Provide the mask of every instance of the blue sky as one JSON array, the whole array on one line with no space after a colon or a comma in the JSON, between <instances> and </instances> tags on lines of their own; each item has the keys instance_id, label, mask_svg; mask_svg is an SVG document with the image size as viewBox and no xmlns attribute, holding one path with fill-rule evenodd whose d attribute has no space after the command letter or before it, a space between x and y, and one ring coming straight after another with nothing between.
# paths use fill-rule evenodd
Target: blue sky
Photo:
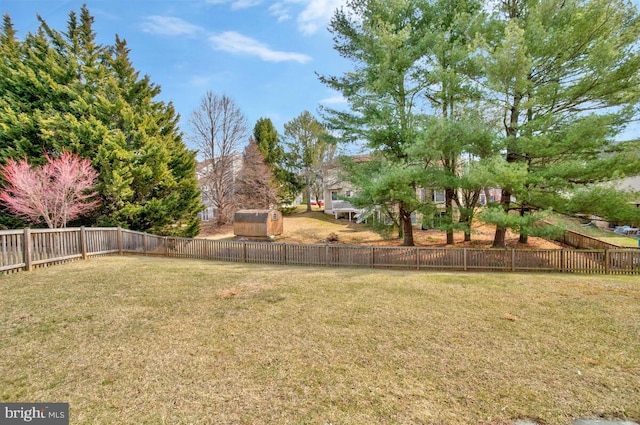
<instances>
[{"instance_id":1,"label":"blue sky","mask_svg":"<svg viewBox=\"0 0 640 425\"><path fill-rule=\"evenodd\" d=\"M127 41L133 66L163 88L159 100L173 102L181 117L181 130L189 134L188 119L207 91L231 97L246 116L251 130L260 117L269 117L281 133L284 124L306 110L317 116L317 109L320 103L338 108L343 101L339 94L320 83L316 75L341 75L351 67L333 49L333 41L326 27L333 12L345 0L41 0L0 0L0 12L9 14L20 38L38 28L37 13L54 29L64 32L70 10L78 13L84 2L95 19L94 26L99 43L113 45L116 34Z\"/></svg>"},{"instance_id":2,"label":"blue sky","mask_svg":"<svg viewBox=\"0 0 640 425\"><path fill-rule=\"evenodd\" d=\"M9 14L20 37L38 28L37 13L52 27L61 31L65 30L69 12L76 11L85 3L95 19L94 28L100 43L113 44L116 34L127 41L134 67L163 88L159 99L173 102L181 117L181 130L188 135L190 131L187 120L207 91L231 97L246 116L251 130L260 117L269 117L281 134L284 124L306 110L318 116L317 109L320 104L338 108L346 104L339 94L320 83L316 75L341 75L351 69L352 64L341 58L333 48L333 41L327 29L328 22L336 8L344 4L345 0L0 0L0 12ZM638 138L638 123L633 123L619 138Z\"/></svg>"}]
</instances>

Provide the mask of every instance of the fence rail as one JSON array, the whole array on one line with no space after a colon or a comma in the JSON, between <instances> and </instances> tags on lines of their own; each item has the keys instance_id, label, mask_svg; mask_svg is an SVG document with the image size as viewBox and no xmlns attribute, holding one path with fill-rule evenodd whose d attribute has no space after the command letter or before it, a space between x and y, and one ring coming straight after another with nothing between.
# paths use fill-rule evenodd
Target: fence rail
<instances>
[{"instance_id":1,"label":"fence rail","mask_svg":"<svg viewBox=\"0 0 640 425\"><path fill-rule=\"evenodd\" d=\"M86 258L90 256L113 254L123 255L130 254L264 264L307 266L384 268L393 269L530 272L536 271L592 274L640 274L640 249L526 249L522 250L508 249L352 246L342 245L295 244L243 241L223 241L159 236L117 228L83 228L0 230L0 273L6 273Z\"/></svg>"},{"instance_id":2,"label":"fence rail","mask_svg":"<svg viewBox=\"0 0 640 425\"><path fill-rule=\"evenodd\" d=\"M603 241L583 234L572 231L566 230L563 235L556 239L559 242L581 249L616 249L620 248L619 246L609 243Z\"/></svg>"}]
</instances>

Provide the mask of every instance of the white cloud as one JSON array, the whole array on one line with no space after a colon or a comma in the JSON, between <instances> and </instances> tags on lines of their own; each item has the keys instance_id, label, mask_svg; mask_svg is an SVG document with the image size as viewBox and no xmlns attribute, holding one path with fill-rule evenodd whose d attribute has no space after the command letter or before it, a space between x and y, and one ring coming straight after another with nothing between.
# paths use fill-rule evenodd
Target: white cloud
<instances>
[{"instance_id":1,"label":"white cloud","mask_svg":"<svg viewBox=\"0 0 640 425\"><path fill-rule=\"evenodd\" d=\"M225 51L236 54L247 54L252 56L256 56L265 61L272 62L279 62L292 61L302 63L306 63L310 61L311 57L300 53L279 51L273 50L263 43L256 40L233 31L228 31L222 33L210 36L209 39L215 49Z\"/></svg>"},{"instance_id":2,"label":"white cloud","mask_svg":"<svg viewBox=\"0 0 640 425\"><path fill-rule=\"evenodd\" d=\"M269 12L277 18L278 22L282 22L291 19L290 10L282 3L275 3L269 7Z\"/></svg>"},{"instance_id":3,"label":"white cloud","mask_svg":"<svg viewBox=\"0 0 640 425\"><path fill-rule=\"evenodd\" d=\"M336 9L346 4L346 0L279 0L268 9L272 14L277 17L279 22L290 18L293 13L292 8L301 9L297 15L297 20L298 30L306 35L312 35L322 28L326 28Z\"/></svg>"},{"instance_id":4,"label":"white cloud","mask_svg":"<svg viewBox=\"0 0 640 425\"><path fill-rule=\"evenodd\" d=\"M345 0L308 0L305 8L298 16L297 20L299 30L304 34L309 35L318 31L318 29L326 27L336 9L345 3Z\"/></svg>"},{"instance_id":5,"label":"white cloud","mask_svg":"<svg viewBox=\"0 0 640 425\"><path fill-rule=\"evenodd\" d=\"M346 98L340 95L336 95L336 96L331 97L320 100L319 104L320 103L325 104L346 104L347 102Z\"/></svg>"},{"instance_id":6,"label":"white cloud","mask_svg":"<svg viewBox=\"0 0 640 425\"><path fill-rule=\"evenodd\" d=\"M233 10L244 9L264 4L271 4L268 8L269 13L277 18L278 22L282 22L291 19L296 16L298 30L305 35L312 35L321 29L326 28L335 11L341 6L345 5L347 0L272 0L268 1L262 0L205 0L209 4L229 4Z\"/></svg>"},{"instance_id":7,"label":"white cloud","mask_svg":"<svg viewBox=\"0 0 640 425\"><path fill-rule=\"evenodd\" d=\"M169 36L194 36L204 31L203 28L189 23L179 18L166 16L153 15L151 16L145 17L142 26L142 30L146 32Z\"/></svg>"},{"instance_id":8,"label":"white cloud","mask_svg":"<svg viewBox=\"0 0 640 425\"><path fill-rule=\"evenodd\" d=\"M262 3L263 0L206 0L206 3L211 4L223 4L230 3L233 10L244 9L256 6Z\"/></svg>"}]
</instances>

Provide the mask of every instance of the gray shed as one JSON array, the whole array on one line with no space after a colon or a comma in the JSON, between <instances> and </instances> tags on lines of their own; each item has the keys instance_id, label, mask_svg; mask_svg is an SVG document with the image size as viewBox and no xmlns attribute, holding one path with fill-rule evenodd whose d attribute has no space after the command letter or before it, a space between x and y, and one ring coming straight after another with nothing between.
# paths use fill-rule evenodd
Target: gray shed
<instances>
[{"instance_id":1,"label":"gray shed","mask_svg":"<svg viewBox=\"0 0 640 425\"><path fill-rule=\"evenodd\" d=\"M241 237L259 238L270 239L283 233L283 217L281 212L277 210L259 209L245 209L237 211L234 215L234 235Z\"/></svg>"}]
</instances>

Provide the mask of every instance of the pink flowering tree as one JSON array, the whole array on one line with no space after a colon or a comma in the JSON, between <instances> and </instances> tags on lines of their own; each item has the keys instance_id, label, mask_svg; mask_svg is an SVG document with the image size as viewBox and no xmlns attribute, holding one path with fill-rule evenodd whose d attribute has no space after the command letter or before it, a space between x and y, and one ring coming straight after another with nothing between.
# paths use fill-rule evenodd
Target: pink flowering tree
<instances>
[{"instance_id":1,"label":"pink flowering tree","mask_svg":"<svg viewBox=\"0 0 640 425\"><path fill-rule=\"evenodd\" d=\"M46 156L47 163L39 167L32 167L25 159L18 161L11 159L4 166L0 166L0 171L6 183L0 194L0 202L4 203L10 213L36 224L44 221L49 228L58 228L65 227L68 221L88 213L95 209L100 202L94 198L97 193L93 190L96 184L98 173L93 169L89 160L80 158L75 154L63 151L59 157Z\"/></svg>"}]
</instances>

